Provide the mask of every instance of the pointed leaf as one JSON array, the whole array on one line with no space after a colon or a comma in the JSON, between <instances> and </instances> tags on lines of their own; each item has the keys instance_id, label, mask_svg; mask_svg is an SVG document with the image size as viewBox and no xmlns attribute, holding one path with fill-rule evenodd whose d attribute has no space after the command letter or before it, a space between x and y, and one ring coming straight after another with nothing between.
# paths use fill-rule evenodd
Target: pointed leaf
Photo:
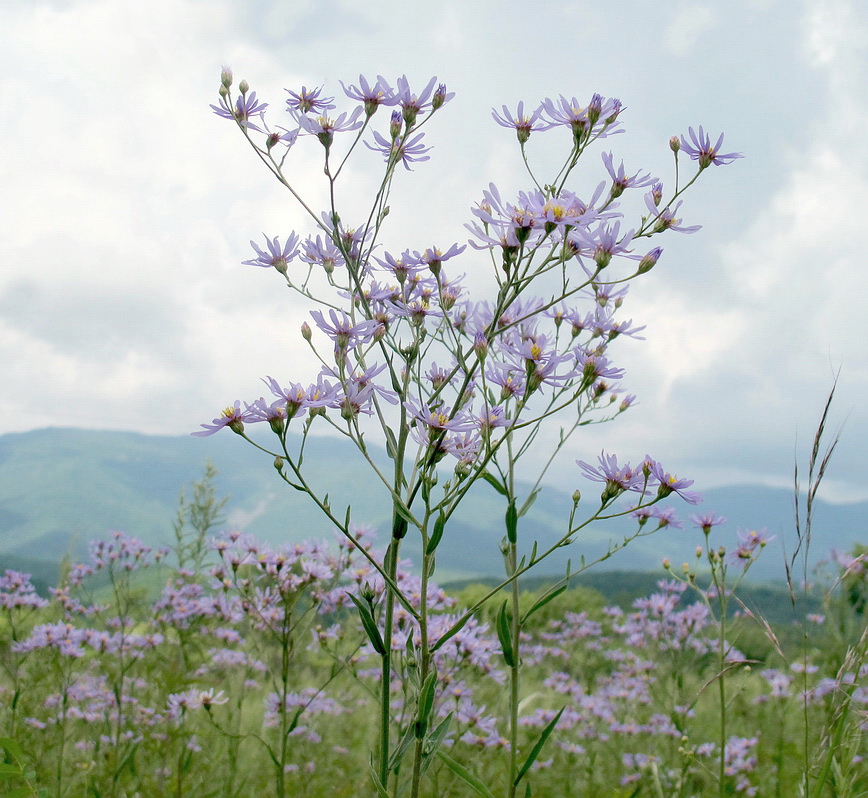
<instances>
[{"instance_id":1,"label":"pointed leaf","mask_svg":"<svg viewBox=\"0 0 868 798\"><path fill-rule=\"evenodd\" d=\"M392 797L381 783L380 778L372 764L370 768L372 779L378 794L381 798L392 798Z\"/></svg>"},{"instance_id":2,"label":"pointed leaf","mask_svg":"<svg viewBox=\"0 0 868 798\"><path fill-rule=\"evenodd\" d=\"M514 782L516 786L529 770L540 753L548 738L551 734L564 711L565 707L561 709L545 728L521 768Z\"/></svg>"},{"instance_id":3,"label":"pointed leaf","mask_svg":"<svg viewBox=\"0 0 868 798\"><path fill-rule=\"evenodd\" d=\"M0 737L0 747L4 748L11 756L17 760L22 760L24 757L23 751L19 743L18 743L13 739L9 737Z\"/></svg>"},{"instance_id":4,"label":"pointed leaf","mask_svg":"<svg viewBox=\"0 0 868 798\"><path fill-rule=\"evenodd\" d=\"M390 459L396 460L398 455L398 449L396 440L393 432L388 426L384 425L383 427L386 438L386 451Z\"/></svg>"},{"instance_id":5,"label":"pointed leaf","mask_svg":"<svg viewBox=\"0 0 868 798\"><path fill-rule=\"evenodd\" d=\"M444 634L431 649L432 654L442 647L446 642L457 634L468 622L472 616L472 614L467 614Z\"/></svg>"},{"instance_id":6,"label":"pointed leaf","mask_svg":"<svg viewBox=\"0 0 868 798\"><path fill-rule=\"evenodd\" d=\"M498 637L506 664L510 667L514 667L515 663L515 659L511 634L509 619L506 612L508 603L505 599L503 603L498 611L496 624Z\"/></svg>"},{"instance_id":7,"label":"pointed leaf","mask_svg":"<svg viewBox=\"0 0 868 798\"><path fill-rule=\"evenodd\" d=\"M347 592L347 594L356 606L359 612L363 627L376 652L382 656L386 653L386 649L382 637L371 612L370 608L363 602L351 593Z\"/></svg>"},{"instance_id":8,"label":"pointed leaf","mask_svg":"<svg viewBox=\"0 0 868 798\"><path fill-rule=\"evenodd\" d=\"M427 545L425 553L429 555L433 554L440 542L442 538L446 522L446 516L442 511L436 519L432 533Z\"/></svg>"},{"instance_id":9,"label":"pointed leaf","mask_svg":"<svg viewBox=\"0 0 868 798\"><path fill-rule=\"evenodd\" d=\"M435 694L437 676L436 672L433 668L428 675L419 693L418 704L417 719L415 725L415 735L417 739L423 739L428 729L428 720L433 706Z\"/></svg>"},{"instance_id":10,"label":"pointed leaf","mask_svg":"<svg viewBox=\"0 0 868 798\"><path fill-rule=\"evenodd\" d=\"M515 544L517 541L517 524L518 516L516 508L515 500L514 498L509 501L505 516L505 521L507 536L510 543Z\"/></svg>"},{"instance_id":11,"label":"pointed leaf","mask_svg":"<svg viewBox=\"0 0 868 798\"><path fill-rule=\"evenodd\" d=\"M522 625L536 612L555 598L567 590L567 585L565 584L539 598L533 605L524 615L522 618Z\"/></svg>"},{"instance_id":12,"label":"pointed leaf","mask_svg":"<svg viewBox=\"0 0 868 798\"><path fill-rule=\"evenodd\" d=\"M487 471L483 471L481 475L483 479L495 488L497 492L504 496L508 495L506 487L493 475Z\"/></svg>"},{"instance_id":13,"label":"pointed leaf","mask_svg":"<svg viewBox=\"0 0 868 798\"><path fill-rule=\"evenodd\" d=\"M451 771L460 778L478 794L486 798L494 798L493 794L484 783L474 776L462 765L441 751L437 751L437 755Z\"/></svg>"},{"instance_id":14,"label":"pointed leaf","mask_svg":"<svg viewBox=\"0 0 868 798\"><path fill-rule=\"evenodd\" d=\"M518 512L518 517L524 516L530 509L536 500L540 492L540 489L536 489L531 493Z\"/></svg>"},{"instance_id":15,"label":"pointed leaf","mask_svg":"<svg viewBox=\"0 0 868 798\"><path fill-rule=\"evenodd\" d=\"M393 772L397 771L406 752L415 739L414 730L414 725L408 725L398 744L393 751L389 759L388 766L389 771Z\"/></svg>"}]
</instances>

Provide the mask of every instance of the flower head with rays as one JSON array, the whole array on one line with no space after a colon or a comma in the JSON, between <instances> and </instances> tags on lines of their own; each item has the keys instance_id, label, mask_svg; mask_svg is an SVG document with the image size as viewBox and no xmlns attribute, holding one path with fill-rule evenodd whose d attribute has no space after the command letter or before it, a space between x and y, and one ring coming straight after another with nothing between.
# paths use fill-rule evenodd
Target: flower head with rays
<instances>
[{"instance_id":1,"label":"flower head with rays","mask_svg":"<svg viewBox=\"0 0 868 798\"><path fill-rule=\"evenodd\" d=\"M719 153L725 135L721 133L716 143L712 147L710 138L701 125L697 133L691 126L689 130L690 142L682 135L680 139L681 143L680 149L693 159L698 161L700 170L704 169L711 165L727 165L740 158L745 157L740 153Z\"/></svg>"}]
</instances>

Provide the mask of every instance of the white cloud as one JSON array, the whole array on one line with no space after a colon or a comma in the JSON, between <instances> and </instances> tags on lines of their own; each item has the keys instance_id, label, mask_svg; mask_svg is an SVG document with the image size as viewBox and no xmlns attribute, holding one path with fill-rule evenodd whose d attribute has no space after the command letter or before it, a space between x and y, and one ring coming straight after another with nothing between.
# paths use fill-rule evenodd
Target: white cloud
<instances>
[{"instance_id":1,"label":"white cloud","mask_svg":"<svg viewBox=\"0 0 868 798\"><path fill-rule=\"evenodd\" d=\"M628 101L630 132L610 142L630 168L667 168L666 139L680 123L727 124L727 143L752 152L730 170L712 170L685 206L687 219L707 224L696 237L666 240L666 258L631 295L626 314L649 326L648 341L624 345L629 390L641 393L635 415L599 435L632 451L637 440L696 462L731 445L732 466L705 466L720 479L779 478L749 461L778 445L790 454L788 419L813 417L833 364L843 362L842 401L868 389L859 234L868 202L868 163L865 145L865 12L854 3L804 3L801 24L790 23L792 4L743 0L723 14L709 6L682 2L668 18L655 6L630 0L587 9L559 28L527 26L524 13L507 5L496 14L457 0L436 6L345 0L338 4L104 0L47 3L34 0L11 7L0 52L0 93L4 95L3 227L0 231L0 356L10 393L0 432L54 423L177 432L189 430L238 396L257 397L262 374L304 381L318 370L296 333L306 311L270 274L239 265L248 255L248 239L307 228L303 213L258 163L232 125L211 115L220 65L228 63L280 112L284 86L316 85L366 74L444 75L459 95L430 128L433 160L396 182L388 246L417 248L463 236L467 210L492 178L508 191L526 184L511 133L491 124L489 107L562 92L583 97L609 86ZM294 177L316 206L322 197L321 162L300 148L293 153ZM374 178L375 158L346 174L352 216ZM599 178L596 152L583 170L582 192ZM554 137L531 140L530 152L555 151ZM663 42L663 51L624 45L632 39ZM858 434L866 425L858 407L851 426ZM475 272L484 260L473 256L460 270ZM743 31L740 10L749 15L751 30Z\"/></svg>"},{"instance_id":2,"label":"white cloud","mask_svg":"<svg viewBox=\"0 0 868 798\"><path fill-rule=\"evenodd\" d=\"M671 16L671 20L665 29L663 41L667 49L676 56L685 56L692 52L714 26L717 16L712 8L692 3L686 3Z\"/></svg>"}]
</instances>

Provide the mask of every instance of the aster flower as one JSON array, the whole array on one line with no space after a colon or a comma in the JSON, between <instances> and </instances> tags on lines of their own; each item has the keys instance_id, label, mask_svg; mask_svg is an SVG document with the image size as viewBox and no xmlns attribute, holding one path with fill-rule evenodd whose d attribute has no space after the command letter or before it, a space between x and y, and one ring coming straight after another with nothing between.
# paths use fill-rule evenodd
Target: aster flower
<instances>
[{"instance_id":1,"label":"aster flower","mask_svg":"<svg viewBox=\"0 0 868 798\"><path fill-rule=\"evenodd\" d=\"M335 108L333 97L321 97L322 87L315 88L308 90L304 85L299 93L294 92L290 90L286 90L290 96L286 101L288 108L291 112L299 112L305 114L312 112L321 112L333 109Z\"/></svg>"},{"instance_id":2,"label":"aster flower","mask_svg":"<svg viewBox=\"0 0 868 798\"><path fill-rule=\"evenodd\" d=\"M263 251L253 240L249 242L257 254L256 258L242 262L245 265L252 265L264 268L274 268L282 274L286 276L288 263L297 255L299 238L297 234L293 233L288 237L285 245L281 247L278 236L271 239L265 236L268 251Z\"/></svg>"},{"instance_id":3,"label":"aster flower","mask_svg":"<svg viewBox=\"0 0 868 798\"><path fill-rule=\"evenodd\" d=\"M645 482L645 478L641 470L633 469L629 463L619 467L616 455L607 455L603 451L598 458L599 466L595 466L580 460L576 461L582 470L584 478L605 483L605 488L600 498L604 503L627 491L643 492Z\"/></svg>"},{"instance_id":4,"label":"aster flower","mask_svg":"<svg viewBox=\"0 0 868 798\"><path fill-rule=\"evenodd\" d=\"M299 257L302 261L312 265L316 264L321 266L327 274L331 274L337 266L344 266L345 262L342 254L336 245L329 238L323 239L318 234L315 239L311 237L304 242Z\"/></svg>"},{"instance_id":5,"label":"aster flower","mask_svg":"<svg viewBox=\"0 0 868 798\"><path fill-rule=\"evenodd\" d=\"M227 98L221 97L219 106L209 105L219 117L235 120L241 127L261 132L265 131L250 122L252 117L259 116L261 122L268 103L257 102L255 90L254 92L244 93L237 97L234 107L230 105Z\"/></svg>"},{"instance_id":6,"label":"aster flower","mask_svg":"<svg viewBox=\"0 0 868 798\"><path fill-rule=\"evenodd\" d=\"M740 543L731 554L732 559L737 562L742 562L745 568L755 560L758 555L758 551L765 547L775 536L769 537L766 529L758 530L749 530L741 529L736 532Z\"/></svg>"},{"instance_id":7,"label":"aster flower","mask_svg":"<svg viewBox=\"0 0 868 798\"><path fill-rule=\"evenodd\" d=\"M709 513L701 515L692 515L690 519L694 526L702 529L705 534L708 535L713 527L721 525L725 523L727 519L725 517L719 516L713 513Z\"/></svg>"},{"instance_id":8,"label":"aster flower","mask_svg":"<svg viewBox=\"0 0 868 798\"><path fill-rule=\"evenodd\" d=\"M311 311L311 315L319 329L326 333L334 341L336 354L345 353L360 343L366 343L371 341L374 333L380 325L376 320L367 320L354 324L348 315L341 310L340 316L335 309L329 309L330 325L325 319L322 312L317 310Z\"/></svg>"},{"instance_id":9,"label":"aster flower","mask_svg":"<svg viewBox=\"0 0 868 798\"><path fill-rule=\"evenodd\" d=\"M344 112L334 119L323 115L315 118L305 115L300 116L298 120L300 128L306 132L316 136L326 148L330 147L333 141L335 132L344 132L356 130L362 126L363 122L358 119L364 109L358 107L351 113Z\"/></svg>"},{"instance_id":10,"label":"aster flower","mask_svg":"<svg viewBox=\"0 0 868 798\"><path fill-rule=\"evenodd\" d=\"M437 78L433 76L419 96L412 92L405 75L397 79L397 85L396 102L401 106L403 119L408 126L413 126L420 112L432 105L432 95ZM444 102L455 95L445 96Z\"/></svg>"},{"instance_id":11,"label":"aster flower","mask_svg":"<svg viewBox=\"0 0 868 798\"><path fill-rule=\"evenodd\" d=\"M745 157L739 153L719 153L725 135L721 133L715 145L711 145L710 138L701 125L697 133L692 127L689 128L690 144L682 134L680 138L681 145L680 149L693 159L698 161L700 170L704 169L711 165L727 165L737 159Z\"/></svg>"},{"instance_id":12,"label":"aster flower","mask_svg":"<svg viewBox=\"0 0 868 798\"><path fill-rule=\"evenodd\" d=\"M623 160L616 171L614 167L612 152L600 154L608 173L612 180L612 185L610 191L610 197L614 199L618 197L628 188L634 187L638 188L651 185L657 182L655 178L648 174L641 176L639 172L631 177L627 177L624 167Z\"/></svg>"},{"instance_id":13,"label":"aster flower","mask_svg":"<svg viewBox=\"0 0 868 798\"><path fill-rule=\"evenodd\" d=\"M651 462L650 469L650 474L657 483L658 487L657 492L658 497L663 498L675 493L689 504L699 504L703 499L699 493L685 491L694 483L694 480L685 479L681 479L664 471L661 463L651 460L650 457L646 459Z\"/></svg>"},{"instance_id":14,"label":"aster flower","mask_svg":"<svg viewBox=\"0 0 868 798\"><path fill-rule=\"evenodd\" d=\"M225 427L229 427L234 432L239 434L243 433L245 421L249 421L260 420L253 418L249 410L241 411L240 401L236 400L233 406L228 407L224 409L221 415L213 420L211 424L201 424L204 430L191 433L191 435L204 437L214 434Z\"/></svg>"},{"instance_id":15,"label":"aster flower","mask_svg":"<svg viewBox=\"0 0 868 798\"><path fill-rule=\"evenodd\" d=\"M409 412L411 417L415 419L428 429L434 431L468 432L474 429L475 423L470 417L460 411L453 414L451 408L441 405L433 408L423 404L417 404L412 400L406 400L403 405Z\"/></svg>"},{"instance_id":16,"label":"aster flower","mask_svg":"<svg viewBox=\"0 0 868 798\"><path fill-rule=\"evenodd\" d=\"M381 105L390 106L396 104L395 90L387 82L383 77L378 75L376 82L372 87L363 76L359 75L359 86L347 86L340 80L341 85L347 97L360 101L363 105L366 116L371 117Z\"/></svg>"},{"instance_id":17,"label":"aster flower","mask_svg":"<svg viewBox=\"0 0 868 798\"><path fill-rule=\"evenodd\" d=\"M646 205L651 213L651 218L653 221L652 233L657 233L669 230L691 234L701 229L701 225L697 225L685 227L681 224L681 220L675 217L683 201L679 201L672 209L668 206L661 211L654 203L652 192L648 192L645 196Z\"/></svg>"},{"instance_id":18,"label":"aster flower","mask_svg":"<svg viewBox=\"0 0 868 798\"><path fill-rule=\"evenodd\" d=\"M518 104L514 117L506 105L502 106L503 116L499 115L496 110L492 108L492 115L497 124L506 127L515 129L518 141L523 144L528 140L532 132L546 131L555 125L551 124L540 119L543 109L541 104L529 117L525 114L523 101Z\"/></svg>"},{"instance_id":19,"label":"aster flower","mask_svg":"<svg viewBox=\"0 0 868 798\"><path fill-rule=\"evenodd\" d=\"M436 274L439 273L442 263L460 254L466 249L466 245L453 244L445 253L436 247L430 247L425 249L424 253L414 252L413 254L419 261L427 264L430 270Z\"/></svg>"},{"instance_id":20,"label":"aster flower","mask_svg":"<svg viewBox=\"0 0 868 798\"><path fill-rule=\"evenodd\" d=\"M410 171L410 164L431 159L425 153L430 151L431 147L424 147L421 143L425 133L419 133L408 140L406 136L398 136L390 141L374 130L373 135L377 144L373 145L367 142L364 143L368 148L384 155L384 160L388 162L393 159L400 160L406 169Z\"/></svg>"}]
</instances>

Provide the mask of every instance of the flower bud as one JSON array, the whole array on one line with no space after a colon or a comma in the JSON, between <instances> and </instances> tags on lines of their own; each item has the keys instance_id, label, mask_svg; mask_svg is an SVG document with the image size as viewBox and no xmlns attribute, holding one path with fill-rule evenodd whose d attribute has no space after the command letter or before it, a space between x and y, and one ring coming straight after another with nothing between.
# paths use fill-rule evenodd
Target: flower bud
<instances>
[{"instance_id":1,"label":"flower bud","mask_svg":"<svg viewBox=\"0 0 868 798\"><path fill-rule=\"evenodd\" d=\"M221 85L226 88L230 88L233 82L233 76L230 67L224 66L221 71Z\"/></svg>"},{"instance_id":2,"label":"flower bud","mask_svg":"<svg viewBox=\"0 0 868 798\"><path fill-rule=\"evenodd\" d=\"M703 553L703 549L701 546L697 546L695 552L695 556L698 560L699 559L701 558Z\"/></svg>"},{"instance_id":3,"label":"flower bud","mask_svg":"<svg viewBox=\"0 0 868 798\"><path fill-rule=\"evenodd\" d=\"M669 571L671 568L671 560L667 557L662 560L662 566L665 570Z\"/></svg>"},{"instance_id":4,"label":"flower bud","mask_svg":"<svg viewBox=\"0 0 868 798\"><path fill-rule=\"evenodd\" d=\"M446 85L441 83L439 85L432 98L432 109L435 110L439 109L446 102Z\"/></svg>"},{"instance_id":5,"label":"flower bud","mask_svg":"<svg viewBox=\"0 0 868 798\"><path fill-rule=\"evenodd\" d=\"M221 85L218 91L220 97L225 99L229 95L229 91L226 87Z\"/></svg>"},{"instance_id":6,"label":"flower bud","mask_svg":"<svg viewBox=\"0 0 868 798\"><path fill-rule=\"evenodd\" d=\"M312 331L310 327L306 321L302 323L300 330L302 336L305 341L310 342L312 338Z\"/></svg>"},{"instance_id":7,"label":"flower bud","mask_svg":"<svg viewBox=\"0 0 868 798\"><path fill-rule=\"evenodd\" d=\"M646 273L652 269L656 264L662 252L662 248L656 247L644 255L640 261L638 266L637 273L642 274Z\"/></svg>"},{"instance_id":8,"label":"flower bud","mask_svg":"<svg viewBox=\"0 0 868 798\"><path fill-rule=\"evenodd\" d=\"M393 111L391 116L390 127L390 134L392 139L395 140L401 133L403 121L401 113L398 111Z\"/></svg>"},{"instance_id":9,"label":"flower bud","mask_svg":"<svg viewBox=\"0 0 868 798\"><path fill-rule=\"evenodd\" d=\"M484 360L489 350L489 343L483 331L477 331L474 336L473 350L476 353L480 360Z\"/></svg>"},{"instance_id":10,"label":"flower bud","mask_svg":"<svg viewBox=\"0 0 868 798\"><path fill-rule=\"evenodd\" d=\"M669 146L673 153L677 154L680 149L680 139L676 136L672 136L669 140Z\"/></svg>"},{"instance_id":11,"label":"flower bud","mask_svg":"<svg viewBox=\"0 0 868 798\"><path fill-rule=\"evenodd\" d=\"M580 503L581 499L581 494L580 490L576 489L572 495L572 500L575 507Z\"/></svg>"},{"instance_id":12,"label":"flower bud","mask_svg":"<svg viewBox=\"0 0 868 798\"><path fill-rule=\"evenodd\" d=\"M248 92L249 88L249 83L245 80L244 79L240 82L239 87L239 89L242 94L246 94Z\"/></svg>"}]
</instances>

